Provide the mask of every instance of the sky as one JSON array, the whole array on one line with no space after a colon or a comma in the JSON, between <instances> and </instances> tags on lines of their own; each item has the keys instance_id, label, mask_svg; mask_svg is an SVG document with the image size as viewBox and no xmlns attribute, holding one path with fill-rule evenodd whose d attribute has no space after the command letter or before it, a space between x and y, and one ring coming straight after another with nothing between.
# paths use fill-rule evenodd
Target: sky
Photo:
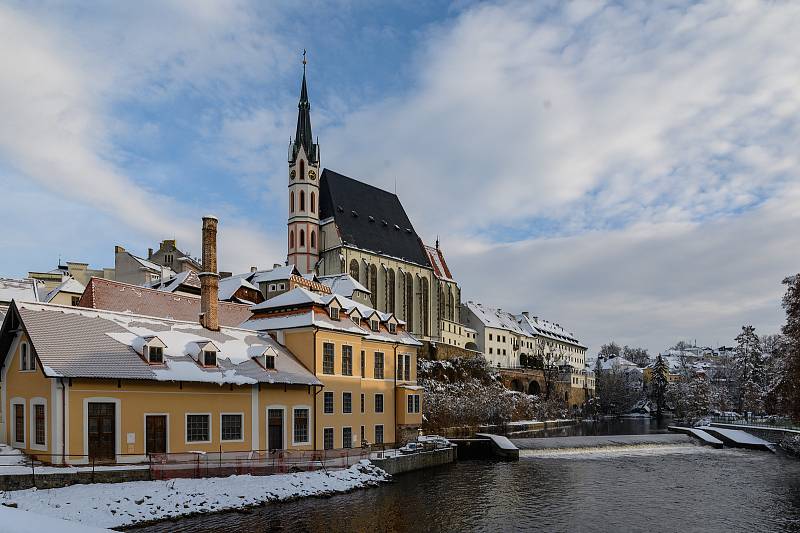
<instances>
[{"instance_id":1,"label":"sky","mask_svg":"<svg viewBox=\"0 0 800 533\"><path fill-rule=\"evenodd\" d=\"M645 346L655 353L682 339L709 345L730 345L743 324L753 324L760 333L776 333L783 322L781 279L800 270L800 61L796 41L800 3L747 1L665 2L394 2L270 2L224 1L57 2L41 1L0 3L0 206L4 215L0 237L0 276L15 277L54 268L60 259L113 267L115 244L142 255L161 240L174 237L182 249L199 255L201 216L212 213L220 218L220 269L238 271L285 262L287 147L295 126L303 49L308 50L308 79L314 134L319 137L323 166L398 193L420 236L430 244L438 237L465 299L544 317L574 332L594 354L603 342Z\"/></svg>"}]
</instances>

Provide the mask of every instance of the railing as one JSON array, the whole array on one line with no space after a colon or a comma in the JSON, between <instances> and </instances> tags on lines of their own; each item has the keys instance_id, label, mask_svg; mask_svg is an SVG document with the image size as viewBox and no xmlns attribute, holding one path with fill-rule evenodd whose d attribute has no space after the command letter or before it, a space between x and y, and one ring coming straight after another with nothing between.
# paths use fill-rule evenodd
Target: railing
<instances>
[{"instance_id":1,"label":"railing","mask_svg":"<svg viewBox=\"0 0 800 533\"><path fill-rule=\"evenodd\" d=\"M89 474L89 481L94 483L97 473L119 470L142 470L147 472L146 479L159 480L179 478L226 477L232 475L267 475L308 471L345 469L370 456L385 457L394 445L387 443L359 448L332 450L306 451L298 450L256 450L146 454L116 454L115 459L104 460L86 455L74 454L63 456L59 454L34 453L30 456L17 454L0 454L0 475L32 475L32 485L36 486L36 476L58 473ZM7 463L9 456L20 460L15 463Z\"/></svg>"},{"instance_id":2,"label":"railing","mask_svg":"<svg viewBox=\"0 0 800 533\"><path fill-rule=\"evenodd\" d=\"M734 424L750 426L757 426L783 429L787 429L800 431L800 425L788 418L773 416L758 416L754 415L746 416L734 416L712 416L710 420L714 423L719 423Z\"/></svg>"}]
</instances>

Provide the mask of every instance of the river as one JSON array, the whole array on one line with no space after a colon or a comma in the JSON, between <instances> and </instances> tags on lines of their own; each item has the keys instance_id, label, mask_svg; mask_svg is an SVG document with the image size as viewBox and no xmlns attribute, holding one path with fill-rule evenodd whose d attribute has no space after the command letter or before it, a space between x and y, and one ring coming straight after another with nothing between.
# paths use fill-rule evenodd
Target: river
<instances>
[{"instance_id":1,"label":"river","mask_svg":"<svg viewBox=\"0 0 800 533\"><path fill-rule=\"evenodd\" d=\"M800 461L779 453L731 449L715 450L687 442L680 444L597 449L538 454L524 449L519 462L463 461L449 466L397 476L392 484L323 499L309 499L268 505L249 512L201 516L162 523L135 530L140 532L313 531L503 531L526 530L561 531L704 531L800 531ZM638 433L658 433L662 428L641 421ZM584 431L577 427L572 434Z\"/></svg>"}]
</instances>

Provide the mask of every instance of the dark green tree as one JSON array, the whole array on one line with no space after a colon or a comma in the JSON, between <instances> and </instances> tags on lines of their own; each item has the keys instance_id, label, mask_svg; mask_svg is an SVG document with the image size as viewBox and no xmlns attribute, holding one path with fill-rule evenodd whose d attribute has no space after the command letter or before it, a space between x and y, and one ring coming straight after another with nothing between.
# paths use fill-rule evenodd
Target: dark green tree
<instances>
[{"instance_id":1,"label":"dark green tree","mask_svg":"<svg viewBox=\"0 0 800 533\"><path fill-rule=\"evenodd\" d=\"M656 404L656 415L659 420L662 419L665 395L669 382L668 376L669 374L669 369L663 358L659 354L652 368L651 385L651 392L653 396L653 400Z\"/></svg>"}]
</instances>

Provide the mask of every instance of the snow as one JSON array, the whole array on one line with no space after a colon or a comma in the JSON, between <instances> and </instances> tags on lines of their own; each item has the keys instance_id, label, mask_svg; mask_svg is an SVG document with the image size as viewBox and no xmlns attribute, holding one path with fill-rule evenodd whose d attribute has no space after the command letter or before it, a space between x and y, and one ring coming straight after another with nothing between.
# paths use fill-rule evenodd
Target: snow
<instances>
[{"instance_id":1,"label":"snow","mask_svg":"<svg viewBox=\"0 0 800 533\"><path fill-rule=\"evenodd\" d=\"M771 446L771 443L740 430L726 429L714 426L702 426L695 429L714 432L726 437L739 444L749 444L767 446Z\"/></svg>"},{"instance_id":2,"label":"snow","mask_svg":"<svg viewBox=\"0 0 800 533\"><path fill-rule=\"evenodd\" d=\"M107 484L75 485L63 488L39 490L35 489L0 493L5 504L14 503L22 510L99 527L119 527L146 521L158 520L196 513L205 513L246 508L268 502L308 496L328 495L376 485L389 479L389 475L365 460L347 469L335 471L321 471L265 476L238 475L225 478L175 479L167 481L147 481Z\"/></svg>"},{"instance_id":3,"label":"snow","mask_svg":"<svg viewBox=\"0 0 800 533\"><path fill-rule=\"evenodd\" d=\"M76 294L81 294L85 291L85 286L73 278L68 278L67 280L51 291L45 296L45 301L50 302L55 296L61 292Z\"/></svg>"},{"instance_id":4,"label":"snow","mask_svg":"<svg viewBox=\"0 0 800 533\"><path fill-rule=\"evenodd\" d=\"M91 533L110 532L111 530L104 528L97 528L83 524L78 524L61 519L46 516L0 505L0 521L3 533L40 533L48 531L60 533Z\"/></svg>"},{"instance_id":5,"label":"snow","mask_svg":"<svg viewBox=\"0 0 800 533\"><path fill-rule=\"evenodd\" d=\"M0 278L0 302L10 303L12 300L21 301L30 301L35 302L39 300L38 294L36 288L36 281L32 279L22 279Z\"/></svg>"},{"instance_id":6,"label":"snow","mask_svg":"<svg viewBox=\"0 0 800 533\"><path fill-rule=\"evenodd\" d=\"M329 287L333 293L342 295L352 299L353 293L357 290L366 294L370 294L369 290L348 274L338 274L319 277L319 282Z\"/></svg>"}]
</instances>

